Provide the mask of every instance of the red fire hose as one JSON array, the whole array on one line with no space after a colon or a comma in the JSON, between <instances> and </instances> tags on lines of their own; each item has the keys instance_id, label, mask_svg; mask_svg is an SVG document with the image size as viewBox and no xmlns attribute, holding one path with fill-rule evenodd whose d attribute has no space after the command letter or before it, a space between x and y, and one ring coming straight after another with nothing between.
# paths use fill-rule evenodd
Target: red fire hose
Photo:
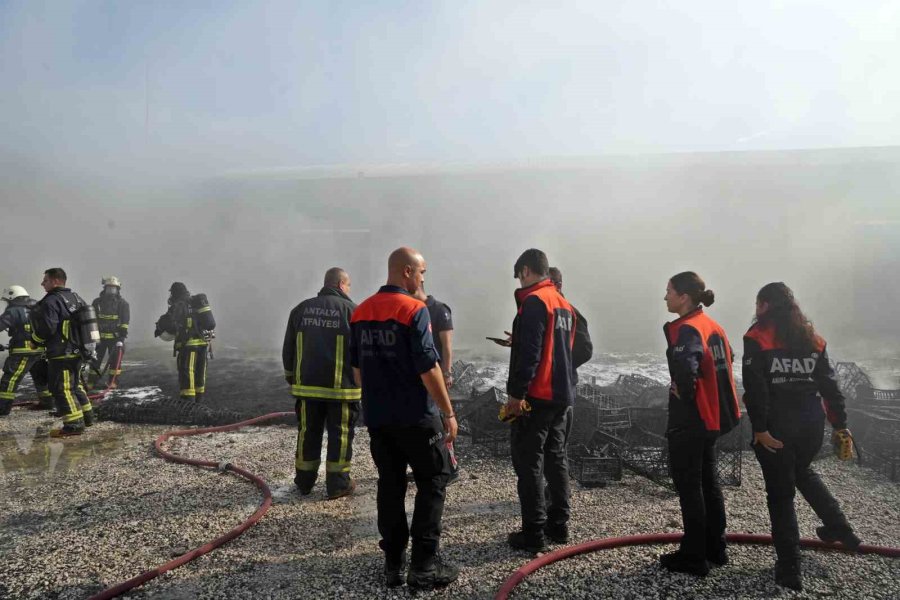
<instances>
[{"instance_id":1,"label":"red fire hose","mask_svg":"<svg viewBox=\"0 0 900 600\"><path fill-rule=\"evenodd\" d=\"M513 589L530 574L549 564L585 553L628 546L654 544L670 544L680 542L683 533L650 534L598 539L567 547L542 555L519 568L505 581L495 596L495 600L506 600ZM727 542L741 544L772 544L772 539L770 535L735 533L726 535ZM900 557L900 548L886 547L862 544L857 551L862 554L875 554L896 558ZM813 539L801 539L799 544L803 547L822 550L847 551L840 546Z\"/></svg>"},{"instance_id":2,"label":"red fire hose","mask_svg":"<svg viewBox=\"0 0 900 600\"><path fill-rule=\"evenodd\" d=\"M278 418L293 416L294 412L277 412L264 415L240 422L224 426L185 430L177 430L164 433L157 438L154 444L156 452L167 460L178 463L219 469L232 472L254 483L263 495L263 501L252 515L236 527L222 535L164 564L149 570L133 578L105 590L90 598L90 600L107 600L113 598L147 582L163 573L178 567L230 541L258 522L271 506L272 498L270 490L263 479L254 474L234 465L181 457L170 453L162 449L162 444L172 437L191 436L216 432L233 431L243 427Z\"/></svg>"}]
</instances>

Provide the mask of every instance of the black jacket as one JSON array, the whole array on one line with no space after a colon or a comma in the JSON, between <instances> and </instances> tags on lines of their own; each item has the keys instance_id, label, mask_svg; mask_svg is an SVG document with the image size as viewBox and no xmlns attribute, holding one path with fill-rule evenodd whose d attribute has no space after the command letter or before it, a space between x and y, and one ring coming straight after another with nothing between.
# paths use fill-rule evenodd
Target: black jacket
<instances>
[{"instance_id":1,"label":"black jacket","mask_svg":"<svg viewBox=\"0 0 900 600\"><path fill-rule=\"evenodd\" d=\"M128 302L119 295L102 293L92 303L97 314L101 340L123 340L127 337L130 320L130 308Z\"/></svg>"},{"instance_id":2,"label":"black jacket","mask_svg":"<svg viewBox=\"0 0 900 600\"><path fill-rule=\"evenodd\" d=\"M836 430L847 427L847 419L844 396L840 390L828 357L825 340L816 338L816 348L808 352L791 351L776 341L773 328L754 324L745 335L743 365L744 401L754 432L770 431L778 433L822 418L824 408L826 416Z\"/></svg>"},{"instance_id":3,"label":"black jacket","mask_svg":"<svg viewBox=\"0 0 900 600\"><path fill-rule=\"evenodd\" d=\"M318 400L357 401L361 400L361 390L355 383L349 357L351 337L350 320L356 305L339 289L326 286L322 288L316 297L303 301L291 311L286 329L283 346L283 363L285 376L291 384L291 392L295 397Z\"/></svg>"},{"instance_id":4,"label":"black jacket","mask_svg":"<svg viewBox=\"0 0 900 600\"><path fill-rule=\"evenodd\" d=\"M44 351L32 340L32 327L30 317L31 309L36 305L36 301L28 297L18 297L9 301L7 307L0 317L0 331L7 331L11 340L8 345L10 355L33 354L39 354Z\"/></svg>"},{"instance_id":5,"label":"black jacket","mask_svg":"<svg viewBox=\"0 0 900 600\"><path fill-rule=\"evenodd\" d=\"M42 300L38 302L32 312L33 339L36 343L46 345L46 355L48 359L76 358L81 354L77 337L79 333L73 319L74 313L87 304L80 296L68 288L57 287L46 294Z\"/></svg>"}]
</instances>

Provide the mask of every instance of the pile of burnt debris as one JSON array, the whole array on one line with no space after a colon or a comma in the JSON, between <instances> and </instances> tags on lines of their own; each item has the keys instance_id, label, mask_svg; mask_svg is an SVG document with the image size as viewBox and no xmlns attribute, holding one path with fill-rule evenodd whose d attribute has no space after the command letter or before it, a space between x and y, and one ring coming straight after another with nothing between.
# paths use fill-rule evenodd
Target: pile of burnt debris
<instances>
[{"instance_id":1,"label":"pile of burnt debris","mask_svg":"<svg viewBox=\"0 0 900 600\"><path fill-rule=\"evenodd\" d=\"M621 375L612 385L599 385L594 381L577 385L569 454L571 475L585 487L602 486L613 480L619 480L625 469L644 476L665 487L671 487L665 433L669 384L636 374ZM835 364L840 385L847 398L848 409L862 463L880 471L895 481L900 479L900 390L874 390L867 375L857 364L848 362ZM509 456L509 426L498 419L499 407L508 400L505 391L489 385L474 365L459 361L453 366L457 376L452 395L462 434L470 436L472 443L485 446L498 456ZM717 445L719 481L724 485L740 486L743 451L748 450L751 433L748 419L743 417L739 425L720 439ZM822 456L826 456L829 448L826 443Z\"/></svg>"}]
</instances>

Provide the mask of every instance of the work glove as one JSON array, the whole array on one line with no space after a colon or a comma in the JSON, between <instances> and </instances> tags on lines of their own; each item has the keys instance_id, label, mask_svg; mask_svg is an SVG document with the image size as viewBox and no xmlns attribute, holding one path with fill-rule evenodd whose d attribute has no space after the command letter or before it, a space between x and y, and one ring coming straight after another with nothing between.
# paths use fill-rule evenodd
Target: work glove
<instances>
[{"instance_id":1,"label":"work glove","mask_svg":"<svg viewBox=\"0 0 900 600\"><path fill-rule=\"evenodd\" d=\"M849 429L842 429L834 430L832 434L832 442L835 454L838 459L844 461L850 461L853 457L853 439Z\"/></svg>"}]
</instances>

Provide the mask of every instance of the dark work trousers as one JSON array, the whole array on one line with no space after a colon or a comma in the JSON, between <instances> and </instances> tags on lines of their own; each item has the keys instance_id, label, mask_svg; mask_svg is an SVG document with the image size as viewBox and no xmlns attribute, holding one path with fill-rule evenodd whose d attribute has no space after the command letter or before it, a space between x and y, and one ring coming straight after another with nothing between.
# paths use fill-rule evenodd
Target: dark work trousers
<instances>
[{"instance_id":1,"label":"dark work trousers","mask_svg":"<svg viewBox=\"0 0 900 600\"><path fill-rule=\"evenodd\" d=\"M176 359L178 371L180 394L180 398L201 400L205 392L205 388L207 364L207 346L186 346L178 350Z\"/></svg>"},{"instance_id":2,"label":"dark work trousers","mask_svg":"<svg viewBox=\"0 0 900 600\"><path fill-rule=\"evenodd\" d=\"M6 359L3 365L0 381L0 415L9 414L18 388L22 381L25 373L30 373L39 397L47 397L49 393L46 386L46 376L43 376L38 365L41 361L41 354L11 354Z\"/></svg>"},{"instance_id":3,"label":"dark work trousers","mask_svg":"<svg viewBox=\"0 0 900 600\"><path fill-rule=\"evenodd\" d=\"M444 432L438 416L427 426L385 426L369 430L371 455L378 471L377 512L378 529L382 539L379 545L389 559L397 561L412 536L412 548L411 565L416 566L428 564L438 550L447 481L450 476L450 462ZM406 472L407 466L411 467L417 489L411 528L408 526L405 505L407 482Z\"/></svg>"},{"instance_id":4,"label":"dark work trousers","mask_svg":"<svg viewBox=\"0 0 900 600\"><path fill-rule=\"evenodd\" d=\"M802 422L793 421L789 428L780 429L775 425L770 425L770 434L784 444L783 448L772 452L758 444L753 445L758 460L761 466L764 477L775 549L779 562L793 563L799 560L799 533L794 504L795 489L799 491L825 525L834 529L845 529L849 526L839 504L816 473L811 468L811 463L823 443L824 417L814 419L807 419Z\"/></svg>"},{"instance_id":5,"label":"dark work trousers","mask_svg":"<svg viewBox=\"0 0 900 600\"><path fill-rule=\"evenodd\" d=\"M546 524L561 526L567 524L570 516L570 490L567 455L567 444L572 424L572 408L567 406L538 404L541 401L533 401L531 411L513 421L511 425L511 452L512 462L517 478L517 490L521 506L522 530L528 535L541 535ZM544 486L545 479L547 487L546 497Z\"/></svg>"},{"instance_id":6,"label":"dark work trousers","mask_svg":"<svg viewBox=\"0 0 900 600\"><path fill-rule=\"evenodd\" d=\"M679 551L687 558L697 560L718 556L725 552L725 540L726 518L723 495L717 477L716 441L719 433L696 429L687 429L667 432L670 470L675 488L679 496L684 532Z\"/></svg>"},{"instance_id":7,"label":"dark work trousers","mask_svg":"<svg viewBox=\"0 0 900 600\"><path fill-rule=\"evenodd\" d=\"M113 383L122 372L122 360L124 352L124 346L116 346L118 340L112 339L104 339L96 346L96 359L92 361L88 376L89 387L93 387L102 376L104 369L104 358L108 357L106 365L106 373L108 377L108 383Z\"/></svg>"},{"instance_id":8,"label":"dark work trousers","mask_svg":"<svg viewBox=\"0 0 900 600\"><path fill-rule=\"evenodd\" d=\"M350 484L350 471L354 433L360 410L360 402L354 401L317 400L308 398L298 399L294 405L298 420L298 433L295 465L296 469L295 482L300 490L308 491L312 488L317 478L321 455L323 435L327 427L326 478L326 492L330 496L348 488Z\"/></svg>"},{"instance_id":9,"label":"dark work trousers","mask_svg":"<svg viewBox=\"0 0 900 600\"><path fill-rule=\"evenodd\" d=\"M57 410L62 417L64 425L83 423L84 415L92 410L92 406L79 378L81 371L82 362L81 358L57 359L52 358L47 360L48 370L48 384L55 401Z\"/></svg>"}]
</instances>

